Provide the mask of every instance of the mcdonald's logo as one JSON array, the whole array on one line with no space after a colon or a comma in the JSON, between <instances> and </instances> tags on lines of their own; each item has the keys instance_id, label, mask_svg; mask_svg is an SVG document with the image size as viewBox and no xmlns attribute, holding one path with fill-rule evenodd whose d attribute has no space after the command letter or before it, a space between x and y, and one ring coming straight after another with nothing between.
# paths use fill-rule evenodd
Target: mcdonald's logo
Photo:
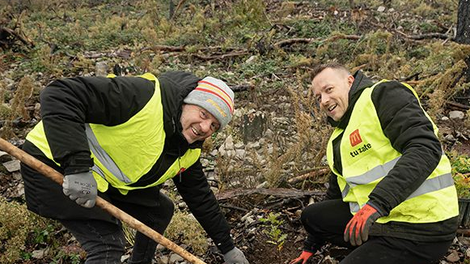
<instances>
[{"instance_id":1,"label":"mcdonald's logo","mask_svg":"<svg viewBox=\"0 0 470 264\"><path fill-rule=\"evenodd\" d=\"M356 130L352 132L349 136L351 145L353 147L361 143L362 142L362 138L361 137L358 129L356 129Z\"/></svg>"}]
</instances>

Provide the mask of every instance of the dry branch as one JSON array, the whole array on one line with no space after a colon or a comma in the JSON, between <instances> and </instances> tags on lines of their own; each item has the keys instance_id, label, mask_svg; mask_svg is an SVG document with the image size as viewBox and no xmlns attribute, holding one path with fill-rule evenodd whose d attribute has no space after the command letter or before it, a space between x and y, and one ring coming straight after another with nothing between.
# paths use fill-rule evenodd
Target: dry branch
<instances>
[{"instance_id":1,"label":"dry branch","mask_svg":"<svg viewBox=\"0 0 470 264\"><path fill-rule=\"evenodd\" d=\"M255 88L254 85L250 84L240 84L242 85L231 86L231 89L235 92L240 92L248 90L253 90Z\"/></svg>"},{"instance_id":2,"label":"dry branch","mask_svg":"<svg viewBox=\"0 0 470 264\"><path fill-rule=\"evenodd\" d=\"M323 195L325 192L316 191L312 191L282 188L274 188L270 189L258 188L256 189L235 189L217 194L216 196L218 200L223 200L233 198L239 196L243 196L257 194L273 196L285 198L302 198L306 196Z\"/></svg>"},{"instance_id":3,"label":"dry branch","mask_svg":"<svg viewBox=\"0 0 470 264\"><path fill-rule=\"evenodd\" d=\"M431 39L435 38L442 39L446 40L447 39L451 39L452 41L453 37L452 36L442 33L430 33L415 35L408 35L398 30L393 30L402 36L408 39L416 40Z\"/></svg>"},{"instance_id":4,"label":"dry branch","mask_svg":"<svg viewBox=\"0 0 470 264\"><path fill-rule=\"evenodd\" d=\"M448 101L446 101L446 104L452 106L456 107L461 109L468 110L470 109L470 106L454 102Z\"/></svg>"},{"instance_id":5,"label":"dry branch","mask_svg":"<svg viewBox=\"0 0 470 264\"><path fill-rule=\"evenodd\" d=\"M295 183L303 181L310 178L313 178L325 175L330 172L330 169L328 168L319 168L321 169L316 169L310 172L295 177L288 180L288 183Z\"/></svg>"},{"instance_id":6,"label":"dry branch","mask_svg":"<svg viewBox=\"0 0 470 264\"><path fill-rule=\"evenodd\" d=\"M250 53L247 51L239 51L237 52L233 52L225 54L217 55L206 56L197 54L192 54L192 56L193 56L200 59L209 61L210 60L220 60L228 58L237 57L247 55Z\"/></svg>"},{"instance_id":7,"label":"dry branch","mask_svg":"<svg viewBox=\"0 0 470 264\"><path fill-rule=\"evenodd\" d=\"M300 43L308 44L308 43L316 41L321 42L330 42L335 41L339 39L342 39L357 40L361 38L361 36L355 35L351 35L337 34L326 39L310 38L295 38L283 40L280 41L275 43L274 46L279 48L285 46Z\"/></svg>"},{"instance_id":8,"label":"dry branch","mask_svg":"<svg viewBox=\"0 0 470 264\"><path fill-rule=\"evenodd\" d=\"M170 18L170 20L174 20L176 16L176 15L182 7L183 5L186 1L187 0L180 0L176 8Z\"/></svg>"},{"instance_id":9,"label":"dry branch","mask_svg":"<svg viewBox=\"0 0 470 264\"><path fill-rule=\"evenodd\" d=\"M156 45L146 49L150 49L156 52L158 51L162 51L179 52L185 51L185 47L183 46L174 46L160 45Z\"/></svg>"}]
</instances>

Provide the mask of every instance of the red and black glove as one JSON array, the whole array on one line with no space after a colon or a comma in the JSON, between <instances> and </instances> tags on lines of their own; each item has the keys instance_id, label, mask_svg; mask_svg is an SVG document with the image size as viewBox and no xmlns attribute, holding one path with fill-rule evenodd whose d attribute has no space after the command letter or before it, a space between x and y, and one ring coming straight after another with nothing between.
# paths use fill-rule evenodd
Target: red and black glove
<instances>
[{"instance_id":1,"label":"red and black glove","mask_svg":"<svg viewBox=\"0 0 470 264\"><path fill-rule=\"evenodd\" d=\"M375 208L368 204L367 204L358 211L348 223L344 232L344 239L347 243L349 241L354 246L359 246L364 242L368 240L369 230L371 226L381 215Z\"/></svg>"},{"instance_id":2,"label":"red and black glove","mask_svg":"<svg viewBox=\"0 0 470 264\"><path fill-rule=\"evenodd\" d=\"M291 261L289 264L304 264L312 257L313 253L308 251L305 251L304 249L299 257Z\"/></svg>"}]
</instances>

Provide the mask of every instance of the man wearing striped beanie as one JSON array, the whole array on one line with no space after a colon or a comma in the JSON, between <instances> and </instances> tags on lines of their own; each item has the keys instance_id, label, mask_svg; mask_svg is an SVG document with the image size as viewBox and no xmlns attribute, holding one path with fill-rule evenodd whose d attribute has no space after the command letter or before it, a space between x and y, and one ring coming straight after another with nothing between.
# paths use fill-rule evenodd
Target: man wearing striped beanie
<instances>
[{"instance_id":1,"label":"man wearing striped beanie","mask_svg":"<svg viewBox=\"0 0 470 264\"><path fill-rule=\"evenodd\" d=\"M226 264L249 264L244 253L236 247L230 233L230 228L206 179L200 159L201 151L204 140L227 125L233 116L234 108L234 93L223 81L212 77L200 78L188 72L168 72L157 76L149 73L136 77L79 77L57 80L48 85L41 93L41 122L27 135L23 150L65 175L63 186L56 184L23 163L21 171L25 184L25 192L28 209L42 216L59 220L73 234L87 253L86 264L120 263L127 245L120 222L95 206L97 196L102 197L159 233L164 233L174 213L174 202L160 190L164 182L171 179L192 213L221 252ZM156 242L137 231L128 264L151 264L155 259Z\"/></svg>"},{"instance_id":2,"label":"man wearing striped beanie","mask_svg":"<svg viewBox=\"0 0 470 264\"><path fill-rule=\"evenodd\" d=\"M196 88L188 94L188 95L184 100L183 111L181 117L181 123L183 128L182 133L189 143L192 143L198 140L202 140L226 126L230 121L232 117L234 109L234 93L223 81L209 76L199 81Z\"/></svg>"}]
</instances>

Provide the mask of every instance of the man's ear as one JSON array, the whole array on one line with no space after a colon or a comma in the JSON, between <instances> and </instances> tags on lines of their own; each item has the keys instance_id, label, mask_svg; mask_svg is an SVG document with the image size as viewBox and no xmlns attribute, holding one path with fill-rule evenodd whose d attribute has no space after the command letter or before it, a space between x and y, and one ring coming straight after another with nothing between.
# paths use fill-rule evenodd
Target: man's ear
<instances>
[{"instance_id":1,"label":"man's ear","mask_svg":"<svg viewBox=\"0 0 470 264\"><path fill-rule=\"evenodd\" d=\"M350 88L351 88L353 83L355 79L354 76L350 75L348 75L347 79L349 87Z\"/></svg>"}]
</instances>

